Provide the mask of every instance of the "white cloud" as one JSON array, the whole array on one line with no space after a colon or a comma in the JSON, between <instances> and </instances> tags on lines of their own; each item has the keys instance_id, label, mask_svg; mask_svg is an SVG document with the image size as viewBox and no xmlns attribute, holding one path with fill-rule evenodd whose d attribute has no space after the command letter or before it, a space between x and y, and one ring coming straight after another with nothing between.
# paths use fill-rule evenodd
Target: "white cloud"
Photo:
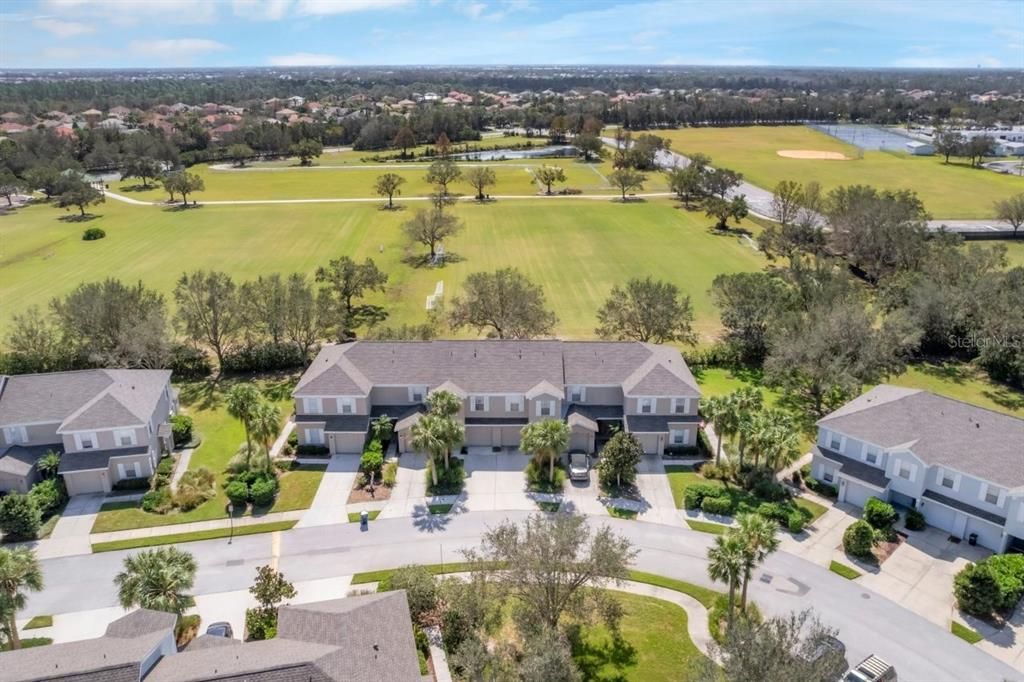
<instances>
[{"instance_id":1,"label":"white cloud","mask_svg":"<svg viewBox=\"0 0 1024 682\"><path fill-rule=\"evenodd\" d=\"M412 4L412 0L297 0L295 7L295 12L300 15L309 15L318 16L393 9Z\"/></svg>"},{"instance_id":2,"label":"white cloud","mask_svg":"<svg viewBox=\"0 0 1024 682\"><path fill-rule=\"evenodd\" d=\"M350 62L334 55L315 53L307 53L303 52L286 55L281 55L268 57L268 64L275 66L291 67L308 66L324 66L341 65Z\"/></svg>"},{"instance_id":3,"label":"white cloud","mask_svg":"<svg viewBox=\"0 0 1024 682\"><path fill-rule=\"evenodd\" d=\"M481 18L487 9L487 5L482 2L457 2L454 6L457 12L475 20Z\"/></svg>"},{"instance_id":4,"label":"white cloud","mask_svg":"<svg viewBox=\"0 0 1024 682\"><path fill-rule=\"evenodd\" d=\"M36 28L47 32L59 38L70 38L79 35L93 32L93 26L84 23L76 22L63 21L46 17L41 17L32 21L32 25Z\"/></svg>"},{"instance_id":5,"label":"white cloud","mask_svg":"<svg viewBox=\"0 0 1024 682\"><path fill-rule=\"evenodd\" d=\"M147 21L157 21L161 23L184 24L194 24L211 23L217 18L217 3L206 0L43 0L41 7L63 17L75 16L79 18L102 18L120 26L131 26Z\"/></svg>"},{"instance_id":6,"label":"white cloud","mask_svg":"<svg viewBox=\"0 0 1024 682\"><path fill-rule=\"evenodd\" d=\"M166 62L178 64L188 64L196 57L206 53L223 51L228 49L226 45L213 40L194 38L180 38L176 39L140 40L132 40L127 47L130 52L153 61Z\"/></svg>"},{"instance_id":7,"label":"white cloud","mask_svg":"<svg viewBox=\"0 0 1024 682\"><path fill-rule=\"evenodd\" d=\"M292 6L292 0L232 0L232 7L235 15L253 20L264 20L275 21L285 18Z\"/></svg>"}]
</instances>

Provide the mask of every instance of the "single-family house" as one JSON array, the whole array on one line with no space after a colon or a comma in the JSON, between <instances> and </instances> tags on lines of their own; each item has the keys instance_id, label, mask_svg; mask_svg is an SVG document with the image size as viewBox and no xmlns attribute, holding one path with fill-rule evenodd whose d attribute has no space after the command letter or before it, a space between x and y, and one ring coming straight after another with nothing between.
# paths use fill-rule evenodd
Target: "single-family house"
<instances>
[{"instance_id":1,"label":"single-family house","mask_svg":"<svg viewBox=\"0 0 1024 682\"><path fill-rule=\"evenodd\" d=\"M153 474L159 458L173 447L168 419L177 409L177 398L170 385L171 372L167 370L95 369L53 373L0 376L0 490L26 491L38 477L35 466L39 458L50 451L63 453L58 472L63 478L69 494L109 492L119 480L148 477Z\"/></svg>"},{"instance_id":2,"label":"single-family house","mask_svg":"<svg viewBox=\"0 0 1024 682\"><path fill-rule=\"evenodd\" d=\"M294 390L297 432L300 444L325 446L331 453L361 453L371 420L385 414L393 421L400 451L410 450L411 427L426 413L426 399L432 391L447 390L460 398L463 404L457 418L465 429L465 445L480 447L519 447L521 429L531 422L548 419L564 419L571 428L570 449L594 453L619 429L635 434L647 453L660 454L667 450L695 448L697 441L699 388L678 350L666 346L635 342L600 342L485 340L481 341L430 341L384 342L360 341L323 347Z\"/></svg>"},{"instance_id":3,"label":"single-family house","mask_svg":"<svg viewBox=\"0 0 1024 682\"><path fill-rule=\"evenodd\" d=\"M1024 420L924 391L881 384L818 421L818 438L813 450L812 476L837 488L839 501L862 507L871 496L908 508L919 509L928 524L948 532L953 538L969 540L1000 553L1012 546L1024 549Z\"/></svg>"}]
</instances>

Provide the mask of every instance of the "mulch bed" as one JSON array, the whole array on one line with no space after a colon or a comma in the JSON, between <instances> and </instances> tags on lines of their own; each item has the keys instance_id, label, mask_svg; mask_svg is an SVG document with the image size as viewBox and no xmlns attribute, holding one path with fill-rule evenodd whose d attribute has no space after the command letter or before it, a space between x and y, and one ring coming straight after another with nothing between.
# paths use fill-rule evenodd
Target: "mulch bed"
<instances>
[{"instance_id":1,"label":"mulch bed","mask_svg":"<svg viewBox=\"0 0 1024 682\"><path fill-rule=\"evenodd\" d=\"M384 486L378 482L373 489L365 488L359 486L358 479L355 483L347 501L348 504L378 501L383 501L389 499L391 494L391 488Z\"/></svg>"},{"instance_id":2,"label":"mulch bed","mask_svg":"<svg viewBox=\"0 0 1024 682\"><path fill-rule=\"evenodd\" d=\"M900 533L896 533L893 541L882 541L875 546L873 553L879 565L891 556L902 543L906 541L907 535Z\"/></svg>"}]
</instances>

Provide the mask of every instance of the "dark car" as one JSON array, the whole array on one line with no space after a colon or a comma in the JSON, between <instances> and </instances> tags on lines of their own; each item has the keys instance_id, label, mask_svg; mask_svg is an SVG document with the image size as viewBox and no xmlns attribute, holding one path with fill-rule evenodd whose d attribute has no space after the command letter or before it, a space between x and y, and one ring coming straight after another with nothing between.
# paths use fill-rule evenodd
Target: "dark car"
<instances>
[{"instance_id":1,"label":"dark car","mask_svg":"<svg viewBox=\"0 0 1024 682\"><path fill-rule=\"evenodd\" d=\"M206 634L211 636L227 638L233 638L233 629L229 622L216 622L209 625L206 630Z\"/></svg>"}]
</instances>

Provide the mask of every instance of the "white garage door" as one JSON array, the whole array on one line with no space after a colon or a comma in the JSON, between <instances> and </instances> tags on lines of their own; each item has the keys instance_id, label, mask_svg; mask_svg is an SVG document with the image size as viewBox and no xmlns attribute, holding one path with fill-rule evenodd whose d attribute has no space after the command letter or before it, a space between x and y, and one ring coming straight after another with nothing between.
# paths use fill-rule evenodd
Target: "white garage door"
<instances>
[{"instance_id":1,"label":"white garage door","mask_svg":"<svg viewBox=\"0 0 1024 682\"><path fill-rule=\"evenodd\" d=\"M951 533L953 529L957 514L954 510L939 504L932 500L925 499L925 507L921 510L925 517L927 524Z\"/></svg>"},{"instance_id":2,"label":"white garage door","mask_svg":"<svg viewBox=\"0 0 1024 682\"><path fill-rule=\"evenodd\" d=\"M965 537L969 537L970 533L977 533L978 537L978 544L989 549L999 552L1002 548L1002 529L992 524L973 517L969 517L967 523Z\"/></svg>"},{"instance_id":3,"label":"white garage door","mask_svg":"<svg viewBox=\"0 0 1024 682\"><path fill-rule=\"evenodd\" d=\"M467 426L465 430L465 445L468 447L489 447L493 445L492 427L488 426Z\"/></svg>"},{"instance_id":4,"label":"white garage door","mask_svg":"<svg viewBox=\"0 0 1024 682\"><path fill-rule=\"evenodd\" d=\"M878 491L845 478L840 478L841 482L845 482L845 486L842 486L842 501L859 507L863 507L868 499L879 494Z\"/></svg>"}]
</instances>

